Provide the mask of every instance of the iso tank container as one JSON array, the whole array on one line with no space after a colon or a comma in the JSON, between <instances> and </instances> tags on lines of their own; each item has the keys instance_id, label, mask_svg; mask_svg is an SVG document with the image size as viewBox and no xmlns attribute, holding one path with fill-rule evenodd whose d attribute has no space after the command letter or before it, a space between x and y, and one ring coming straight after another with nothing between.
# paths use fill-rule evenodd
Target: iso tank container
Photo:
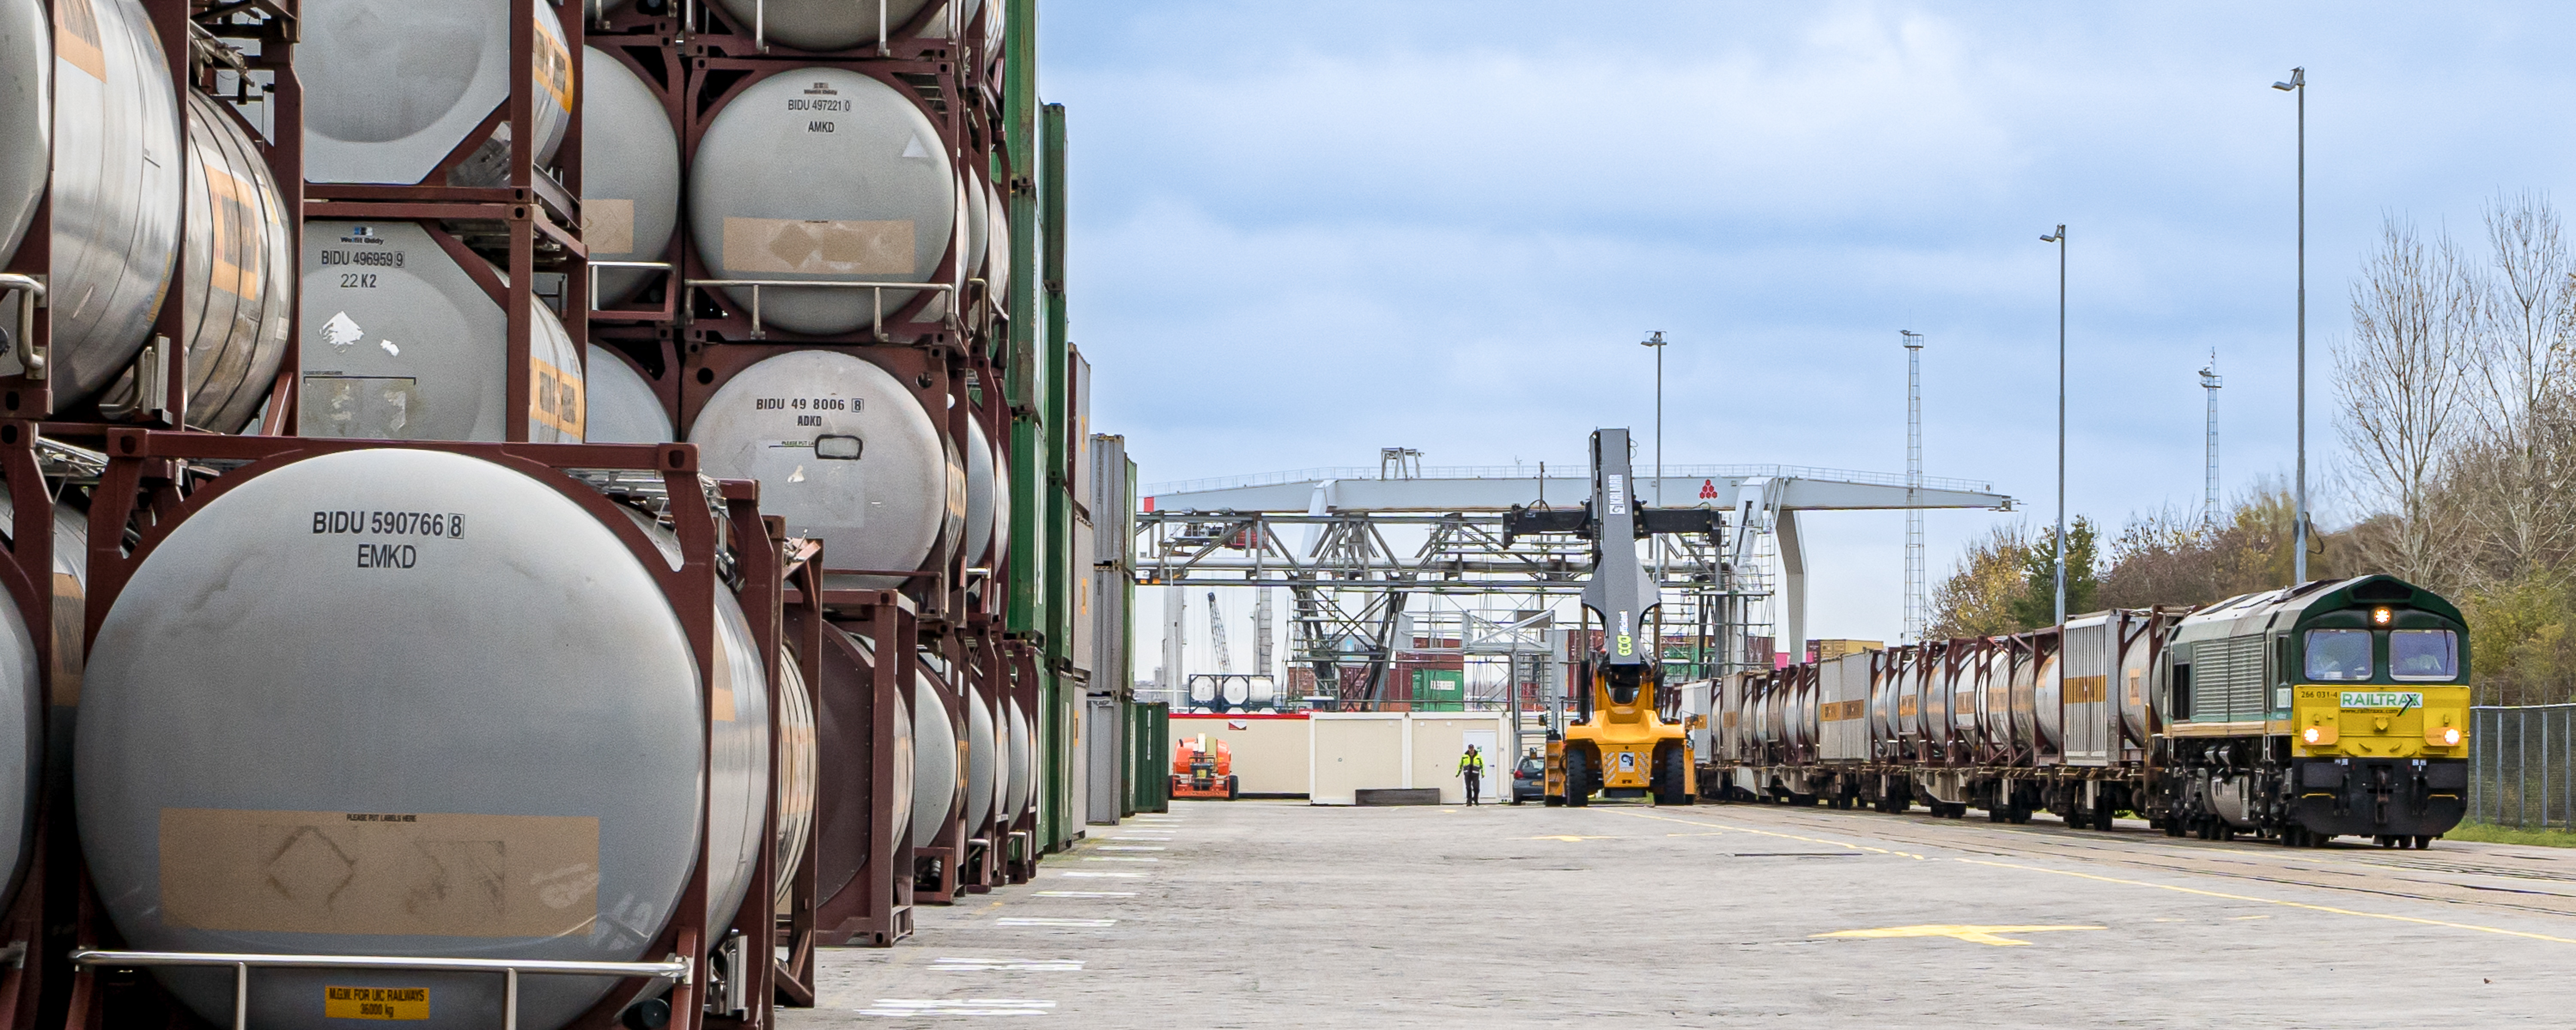
<instances>
[{"instance_id":1,"label":"iso tank container","mask_svg":"<svg viewBox=\"0 0 2576 1030\"><path fill-rule=\"evenodd\" d=\"M30 225L50 177L52 108L51 87L52 40L42 0L0 0L0 139L11 143L0 151L0 270L9 266ZM0 333L16 333L14 319L0 326Z\"/></svg>"},{"instance_id":2,"label":"iso tank container","mask_svg":"<svg viewBox=\"0 0 2576 1030\"><path fill-rule=\"evenodd\" d=\"M740 89L712 116L696 146L689 174L689 230L696 253L712 279L777 284L822 282L956 285L948 258L963 245L956 175L938 131L915 102L884 82L847 69L816 66L783 70ZM922 290L734 285L723 289L745 311L756 306L759 326L816 336L848 334L896 318ZM917 317L926 322L945 317L948 299L929 297Z\"/></svg>"},{"instance_id":3,"label":"iso tank container","mask_svg":"<svg viewBox=\"0 0 2576 1030\"><path fill-rule=\"evenodd\" d=\"M582 237L592 262L656 262L663 261L677 223L680 180L679 145L666 106L641 77L613 56L592 46L584 49L581 102L584 125L582 142ZM650 282L667 278L660 270L610 267L595 270L594 306L610 308L626 301Z\"/></svg>"},{"instance_id":4,"label":"iso tank container","mask_svg":"<svg viewBox=\"0 0 2576 1030\"><path fill-rule=\"evenodd\" d=\"M145 950L619 961L642 960L674 917L731 926L761 857L771 735L760 648L730 593L714 591L714 682L702 684L686 627L648 562L682 567L677 542L639 517L621 530L601 500L474 456L423 450L358 448L293 461L218 488L144 554L106 607L84 677L74 774L80 840L105 913L130 947ZM250 973L251 1026L326 1028L325 986L414 987L430 992L423 1030L482 1028L502 1006L500 979L486 975L273 969ZM614 979L533 976L520 982L519 1026L557 1028L603 999ZM231 1022L232 971L160 967L154 975L204 1020ZM676 913L704 840L707 911Z\"/></svg>"},{"instance_id":5,"label":"iso tank container","mask_svg":"<svg viewBox=\"0 0 2576 1030\"><path fill-rule=\"evenodd\" d=\"M47 305L51 318L51 375L59 404L90 397L115 379L146 342L164 299L181 232L182 148L177 95L150 20L137 0L57 0L52 36L52 239ZM26 204L47 185L43 166L23 157L27 149L42 154L41 136L9 138L0 152L0 212ZM31 37L14 37L3 64L15 70L43 50ZM15 310L0 322L16 332ZM17 122L28 119L22 98Z\"/></svg>"},{"instance_id":6,"label":"iso tank container","mask_svg":"<svg viewBox=\"0 0 2576 1030\"><path fill-rule=\"evenodd\" d=\"M595 343L586 346L584 442L596 443L666 443L675 441L671 418L650 382L616 353Z\"/></svg>"},{"instance_id":7,"label":"iso tank container","mask_svg":"<svg viewBox=\"0 0 2576 1030\"><path fill-rule=\"evenodd\" d=\"M2072 618L2064 627L2060 657L2063 674L2060 690L2063 715L2063 753L2067 764L2081 766L2109 765L2119 741L2117 704L2110 687L2118 665L2118 626L2124 613L2113 611Z\"/></svg>"},{"instance_id":8,"label":"iso tank container","mask_svg":"<svg viewBox=\"0 0 2576 1030\"><path fill-rule=\"evenodd\" d=\"M187 421L191 427L238 433L258 414L272 388L286 349L296 280L291 222L275 181L254 140L225 105L191 89L187 138L184 280L180 284L184 308ZM134 372L130 366L100 397L100 406L110 417L122 417L136 406Z\"/></svg>"},{"instance_id":9,"label":"iso tank container","mask_svg":"<svg viewBox=\"0 0 2576 1030\"><path fill-rule=\"evenodd\" d=\"M902 572L919 569L942 538L961 528L965 517L964 470L949 468L956 456L922 405L892 373L862 358L834 351L805 350L779 353L740 371L720 386L696 415L689 432L712 476L759 480L762 511L786 518L790 535L823 540L827 587L835 589L892 589L906 584ZM874 575L829 570L866 570ZM961 488L951 496L952 477Z\"/></svg>"},{"instance_id":10,"label":"iso tank container","mask_svg":"<svg viewBox=\"0 0 2576 1030\"><path fill-rule=\"evenodd\" d=\"M943 689L926 669L917 668L912 706L913 714L914 766L911 832L911 846L920 850L934 845L941 829L955 817L963 790L960 763L963 748L955 723L948 710Z\"/></svg>"},{"instance_id":11,"label":"iso tank container","mask_svg":"<svg viewBox=\"0 0 2576 1030\"><path fill-rule=\"evenodd\" d=\"M480 258L412 222L311 221L305 224L299 433L309 437L502 442L508 427L506 314L494 295L502 289L500 274ZM585 401L581 357L562 324L542 302L531 299L528 424L531 442L582 442Z\"/></svg>"},{"instance_id":12,"label":"iso tank container","mask_svg":"<svg viewBox=\"0 0 2576 1030\"><path fill-rule=\"evenodd\" d=\"M43 762L44 680L40 673L35 640L23 613L8 590L0 589L0 864L1 887L0 910L6 910L23 884L33 856L34 816L38 806ZM56 581L86 582L87 523L84 514L62 505L54 508L52 572ZM11 536L15 504L6 486L0 486L0 541ZM56 636L57 647L79 647L76 627L68 639ZM53 613L44 613L35 626L53 627Z\"/></svg>"},{"instance_id":13,"label":"iso tank container","mask_svg":"<svg viewBox=\"0 0 2576 1030\"><path fill-rule=\"evenodd\" d=\"M511 144L507 121L468 153L455 153L505 103L511 92L511 0L303 0L296 65L305 93L305 171L310 182L404 185L500 186L506 183ZM524 91L532 98L536 136L535 165L551 164L567 130L575 88L573 59L552 3L535 3L532 81ZM443 165L449 173L432 181Z\"/></svg>"},{"instance_id":14,"label":"iso tank container","mask_svg":"<svg viewBox=\"0 0 2576 1030\"><path fill-rule=\"evenodd\" d=\"M1002 738L997 731L995 715L987 696L979 687L967 686L965 701L968 729L966 741L967 767L964 817L970 834L978 834L1001 806L995 787L1006 780L1009 770L997 764L997 744Z\"/></svg>"},{"instance_id":15,"label":"iso tank container","mask_svg":"<svg viewBox=\"0 0 2576 1030\"><path fill-rule=\"evenodd\" d=\"M816 925L826 943L844 943L854 932L880 935L854 943L888 945L902 932L892 919L914 870L910 859L917 756L911 691L897 690L878 696L874 646L868 639L828 624L821 627L817 724L819 765L816 818Z\"/></svg>"}]
</instances>

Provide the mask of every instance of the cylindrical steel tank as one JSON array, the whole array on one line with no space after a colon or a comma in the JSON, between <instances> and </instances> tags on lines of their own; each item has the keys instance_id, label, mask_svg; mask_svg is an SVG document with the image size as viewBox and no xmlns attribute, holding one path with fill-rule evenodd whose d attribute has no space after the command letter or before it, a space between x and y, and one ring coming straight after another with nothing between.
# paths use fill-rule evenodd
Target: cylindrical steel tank
<instances>
[{"instance_id":1,"label":"cylindrical steel tank","mask_svg":"<svg viewBox=\"0 0 2576 1030\"><path fill-rule=\"evenodd\" d=\"M718 0L743 34L750 35L758 28L769 43L813 51L836 51L880 42L880 16L886 33L900 33L932 0L882 0L872 3L853 3L848 0Z\"/></svg>"},{"instance_id":2,"label":"cylindrical steel tank","mask_svg":"<svg viewBox=\"0 0 2576 1030\"><path fill-rule=\"evenodd\" d=\"M1007 309L1012 265L1009 210L997 188L992 184L986 183L986 203L988 208L986 253L984 261L989 293Z\"/></svg>"},{"instance_id":3,"label":"cylindrical steel tank","mask_svg":"<svg viewBox=\"0 0 2576 1030\"><path fill-rule=\"evenodd\" d=\"M146 341L165 294L181 230L182 149L178 104L164 56L147 15L137 0L69 0L58 7L54 37L52 210L53 232L48 304L52 315L52 379L64 402L89 397L114 380ZM15 331L14 308L5 321ZM7 150L24 145L12 138Z\"/></svg>"},{"instance_id":4,"label":"cylindrical steel tank","mask_svg":"<svg viewBox=\"0 0 2576 1030\"><path fill-rule=\"evenodd\" d=\"M913 701L914 773L911 818L911 847L929 847L954 810L960 789L959 738L941 694L941 689L926 671L917 672Z\"/></svg>"},{"instance_id":5,"label":"cylindrical steel tank","mask_svg":"<svg viewBox=\"0 0 2576 1030\"><path fill-rule=\"evenodd\" d=\"M296 63L305 91L305 167L310 182L408 184L422 182L510 96L510 0L309 0L303 7ZM538 165L551 163L566 131L575 90L573 61L552 3L535 4L536 40L532 81L525 87L534 102ZM506 183L509 127L505 125L440 185L490 186Z\"/></svg>"},{"instance_id":6,"label":"cylindrical steel tank","mask_svg":"<svg viewBox=\"0 0 2576 1030\"><path fill-rule=\"evenodd\" d=\"M2037 663L2029 636L2015 639L2007 699L2010 734L2009 741L2015 748L2028 749L2035 746L2037 730Z\"/></svg>"},{"instance_id":7,"label":"cylindrical steel tank","mask_svg":"<svg viewBox=\"0 0 2576 1030\"><path fill-rule=\"evenodd\" d=\"M264 406L286 349L295 280L293 233L275 181L252 139L218 102L194 90L188 92L187 214L183 242L188 258L182 285L186 327L187 424L224 433L239 433ZM131 366L100 396L101 407L112 415L130 411L136 400Z\"/></svg>"},{"instance_id":8,"label":"cylindrical steel tank","mask_svg":"<svg viewBox=\"0 0 2576 1030\"><path fill-rule=\"evenodd\" d=\"M500 304L417 223L314 221L304 225L300 423L301 435L374 439L503 441L507 414L507 320ZM532 301L530 436L532 442L582 441L584 390L578 355L560 321L542 302Z\"/></svg>"},{"instance_id":9,"label":"cylindrical steel tank","mask_svg":"<svg viewBox=\"0 0 2576 1030\"><path fill-rule=\"evenodd\" d=\"M0 269L12 261L48 183L51 159L51 34L41 0L0 0L0 139L12 142L0 151ZM0 332L16 333L13 317Z\"/></svg>"},{"instance_id":10,"label":"cylindrical steel tank","mask_svg":"<svg viewBox=\"0 0 2576 1030\"><path fill-rule=\"evenodd\" d=\"M1985 674L1988 644L1982 640L1971 640L1954 646L1954 658L1950 661L1952 738L1957 743L1974 746L1983 740L1980 730L1982 709L1978 690Z\"/></svg>"},{"instance_id":11,"label":"cylindrical steel tank","mask_svg":"<svg viewBox=\"0 0 2576 1030\"><path fill-rule=\"evenodd\" d=\"M991 568L998 566L998 557L991 554L997 492L1007 488L996 480L995 454L979 419L969 418L966 452L967 472L966 513L966 536L963 554L970 565Z\"/></svg>"},{"instance_id":12,"label":"cylindrical steel tank","mask_svg":"<svg viewBox=\"0 0 2576 1030\"><path fill-rule=\"evenodd\" d=\"M595 443L668 443L676 439L670 417L649 382L619 355L594 343L586 346L585 387L586 413L583 440Z\"/></svg>"},{"instance_id":13,"label":"cylindrical steel tank","mask_svg":"<svg viewBox=\"0 0 2576 1030\"><path fill-rule=\"evenodd\" d=\"M716 594L717 681L702 688L688 635L646 564L612 530L554 487L497 464L444 452L374 449L314 456L238 484L171 529L117 596L96 637L84 678L74 774L80 841L107 912L128 944L138 949L626 961L642 958L687 887L708 825L709 915L728 921L747 891L761 846L770 741L759 649L730 594ZM500 1004L501 982L488 975L267 970L251 973L250 1022L263 1027L326 1027L323 985L427 988L429 1030L483 1026ZM535 976L521 983L521 1027L556 1028L599 1001L613 980ZM205 1020L231 1021L230 970L155 970ZM699 805L703 758L710 807Z\"/></svg>"},{"instance_id":14,"label":"cylindrical steel tank","mask_svg":"<svg viewBox=\"0 0 2576 1030\"><path fill-rule=\"evenodd\" d=\"M985 275L986 258L990 251L989 229L991 210L982 176L970 165L959 183L960 194L958 201L965 220L966 246L961 253L960 274L970 277L981 277Z\"/></svg>"},{"instance_id":15,"label":"cylindrical steel tank","mask_svg":"<svg viewBox=\"0 0 2576 1030\"><path fill-rule=\"evenodd\" d=\"M2151 612L2123 612L2111 625L2119 653L2111 689L2116 695L2125 747L2143 747L2150 740L2151 724L2153 643L2158 633L2148 631L2162 621L2162 617Z\"/></svg>"},{"instance_id":16,"label":"cylindrical steel tank","mask_svg":"<svg viewBox=\"0 0 2576 1030\"><path fill-rule=\"evenodd\" d=\"M39 799L43 760L41 731L45 702L33 637L15 600L0 590L0 864L0 877L5 877L5 893L0 893L0 907L13 898L32 857L33 818ZM85 583L87 524L85 514L60 504L54 510L54 573ZM0 540L10 537L15 504L5 487L0 487ZM77 625L69 640L57 639L57 646L79 646Z\"/></svg>"},{"instance_id":17,"label":"cylindrical steel tank","mask_svg":"<svg viewBox=\"0 0 2576 1030\"><path fill-rule=\"evenodd\" d=\"M941 136L914 102L877 79L836 68L808 67L782 72L747 87L717 113L703 136L690 172L690 233L698 255L718 279L928 283L958 234L955 180ZM870 289L770 288L761 291L762 320L767 327L809 334L843 334L871 325L876 307ZM889 317L910 300L915 290L887 290L882 308ZM739 305L750 305L751 287L731 287L728 292Z\"/></svg>"},{"instance_id":18,"label":"cylindrical steel tank","mask_svg":"<svg viewBox=\"0 0 2576 1030\"><path fill-rule=\"evenodd\" d=\"M741 371L721 386L698 414L688 439L699 445L710 476L757 479L762 483L762 509L786 518L790 534L822 539L828 568L885 572L919 568L948 524L946 448L928 414L896 377L864 359L832 351L808 350L778 354ZM906 582L899 576L828 575L830 587L893 588Z\"/></svg>"},{"instance_id":19,"label":"cylindrical steel tank","mask_svg":"<svg viewBox=\"0 0 2576 1030\"><path fill-rule=\"evenodd\" d=\"M995 785L999 777L1008 773L998 765L998 735L993 711L981 690L969 686L966 700L968 717L967 756L967 779L965 791L966 819L971 832L978 832L994 811Z\"/></svg>"},{"instance_id":20,"label":"cylindrical steel tank","mask_svg":"<svg viewBox=\"0 0 2576 1030\"><path fill-rule=\"evenodd\" d=\"M818 764L816 714L801 667L792 651L782 648L779 658L780 680L777 745L779 777L776 785L779 832L776 838L773 909L783 915L791 910L797 867L801 864L816 816Z\"/></svg>"},{"instance_id":21,"label":"cylindrical steel tank","mask_svg":"<svg viewBox=\"0 0 2576 1030\"><path fill-rule=\"evenodd\" d=\"M2054 640L2043 640L2042 645L2048 649L2037 658L2033 681L2033 722L2038 745L2045 748L2060 747L2063 718L2060 648ZM2045 631L2049 637L2057 637L2057 631Z\"/></svg>"},{"instance_id":22,"label":"cylindrical steel tank","mask_svg":"<svg viewBox=\"0 0 2576 1030\"><path fill-rule=\"evenodd\" d=\"M680 167L678 140L663 104L641 78L614 57L593 47L585 47L581 98L583 113L581 218L584 242L593 261L661 261L677 222ZM660 270L607 268L596 270L597 293L592 303L602 306L620 305L648 282L666 278Z\"/></svg>"},{"instance_id":23,"label":"cylindrical steel tank","mask_svg":"<svg viewBox=\"0 0 2576 1030\"><path fill-rule=\"evenodd\" d=\"M1007 705L1008 753L1010 770L1009 787L1005 800L1005 810L1014 821L1033 804L1036 796L1035 744L1033 725L1016 699L1010 699Z\"/></svg>"}]
</instances>

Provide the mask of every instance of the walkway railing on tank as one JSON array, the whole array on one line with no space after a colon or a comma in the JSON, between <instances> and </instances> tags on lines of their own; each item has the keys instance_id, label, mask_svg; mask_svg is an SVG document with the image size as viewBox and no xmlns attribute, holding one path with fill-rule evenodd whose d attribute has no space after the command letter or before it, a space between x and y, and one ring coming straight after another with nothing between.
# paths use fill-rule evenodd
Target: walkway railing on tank
<instances>
[{"instance_id":1,"label":"walkway railing on tank","mask_svg":"<svg viewBox=\"0 0 2576 1030\"><path fill-rule=\"evenodd\" d=\"M2526 706L2475 706L2471 710L2469 820L2503 826L2576 829L2576 703Z\"/></svg>"},{"instance_id":2,"label":"walkway railing on tank","mask_svg":"<svg viewBox=\"0 0 2576 1030\"><path fill-rule=\"evenodd\" d=\"M233 1030L249 1029L249 976L252 968L333 969L499 973L504 977L503 1030L518 1030L519 978L523 975L572 975L661 978L687 983L692 965L676 956L661 962L597 962L541 960L497 960L372 956L294 955L232 953L77 950L70 960L79 967L137 968L148 967L231 967L234 971Z\"/></svg>"},{"instance_id":3,"label":"walkway railing on tank","mask_svg":"<svg viewBox=\"0 0 2576 1030\"><path fill-rule=\"evenodd\" d=\"M18 295L18 323L16 334L8 343L7 350L20 350L18 357L30 377L42 377L44 373L45 355L33 345L34 309L45 305L47 292L45 283L33 277L17 274L0 274L0 301Z\"/></svg>"},{"instance_id":4,"label":"walkway railing on tank","mask_svg":"<svg viewBox=\"0 0 2576 1030\"><path fill-rule=\"evenodd\" d=\"M884 293L888 290L913 291L930 291L953 294L957 287L948 283L916 283L852 280L697 279L684 281L687 287L751 288L750 314L752 339L763 339L762 292L764 288L821 289L868 289L872 295L872 331L879 340L884 338L883 322L885 314ZM956 325L955 305L951 302L945 320L952 330Z\"/></svg>"}]
</instances>

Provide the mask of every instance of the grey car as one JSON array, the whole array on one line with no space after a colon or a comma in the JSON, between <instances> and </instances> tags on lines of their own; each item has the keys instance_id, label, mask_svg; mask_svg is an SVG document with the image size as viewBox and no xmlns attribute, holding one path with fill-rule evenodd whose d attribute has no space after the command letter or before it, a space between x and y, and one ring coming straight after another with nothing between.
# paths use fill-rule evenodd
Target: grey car
<instances>
[{"instance_id":1,"label":"grey car","mask_svg":"<svg viewBox=\"0 0 2576 1030\"><path fill-rule=\"evenodd\" d=\"M1539 801L1545 798L1545 762L1542 757L1533 754L1524 756L1514 768L1511 790L1511 803L1519 804L1525 801Z\"/></svg>"}]
</instances>

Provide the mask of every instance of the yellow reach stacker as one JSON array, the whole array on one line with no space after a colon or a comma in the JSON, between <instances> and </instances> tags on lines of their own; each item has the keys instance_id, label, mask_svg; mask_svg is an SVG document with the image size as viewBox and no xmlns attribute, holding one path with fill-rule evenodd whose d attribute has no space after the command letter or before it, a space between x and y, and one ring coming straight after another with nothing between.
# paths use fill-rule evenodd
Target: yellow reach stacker
<instances>
[{"instance_id":1,"label":"yellow reach stacker","mask_svg":"<svg viewBox=\"0 0 2576 1030\"><path fill-rule=\"evenodd\" d=\"M1660 532L1705 532L1714 543L1720 529L1717 511L1707 508L1645 509L1635 504L1629 432L1624 429L1601 429L1592 434L1592 498L1581 510L1513 509L1506 521L1506 538L1523 533L1573 533L1594 541L1594 569L1582 596L1583 621L1574 646L1588 650L1578 665L1585 688L1577 692L1575 713L1546 751L1546 804L1584 806L1596 792L1610 798L1652 798L1656 804L1689 804L1695 793L1695 765L1685 723L1664 718L1678 708L1666 694L1658 624L1659 588L1640 559L1638 540Z\"/></svg>"}]
</instances>

